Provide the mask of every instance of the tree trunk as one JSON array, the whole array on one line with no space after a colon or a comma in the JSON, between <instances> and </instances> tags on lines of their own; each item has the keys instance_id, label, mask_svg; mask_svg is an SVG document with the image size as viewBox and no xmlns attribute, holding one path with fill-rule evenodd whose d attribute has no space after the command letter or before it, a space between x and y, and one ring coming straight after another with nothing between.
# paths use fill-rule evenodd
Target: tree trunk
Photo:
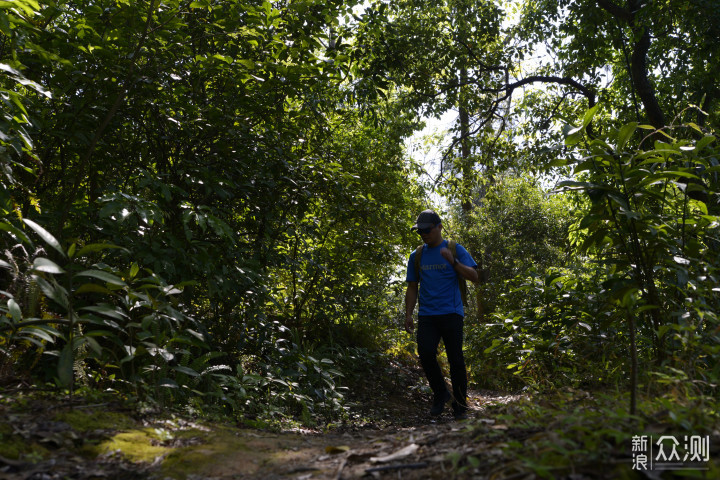
<instances>
[{"instance_id":1,"label":"tree trunk","mask_svg":"<svg viewBox=\"0 0 720 480\"><path fill-rule=\"evenodd\" d=\"M657 129L665 127L665 117L656 97L654 88L648 76L647 56L651 43L651 35L649 25L637 25L636 20L636 14L643 6L643 0L629 0L627 8L620 7L611 0L598 0L598 5L613 16L618 22L627 24L632 30L634 36L640 39L634 43L630 61L630 73L633 82L632 86L637 93L642 103L649 121Z\"/></svg>"},{"instance_id":2,"label":"tree trunk","mask_svg":"<svg viewBox=\"0 0 720 480\"><path fill-rule=\"evenodd\" d=\"M647 53L650 46L651 40L649 31L646 28L640 39L635 43L631 59L631 70L634 86L643 104L650 124L659 129L665 126L665 116L657 100L653 86L648 77L647 58Z\"/></svg>"},{"instance_id":3,"label":"tree trunk","mask_svg":"<svg viewBox=\"0 0 720 480\"><path fill-rule=\"evenodd\" d=\"M470 212L472 207L472 180L473 164L471 156L470 139L469 114L466 108L466 96L464 91L467 80L467 69L463 68L460 73L461 91L459 97L459 102L460 140L462 168L462 181L461 204L463 213L466 217Z\"/></svg>"}]
</instances>

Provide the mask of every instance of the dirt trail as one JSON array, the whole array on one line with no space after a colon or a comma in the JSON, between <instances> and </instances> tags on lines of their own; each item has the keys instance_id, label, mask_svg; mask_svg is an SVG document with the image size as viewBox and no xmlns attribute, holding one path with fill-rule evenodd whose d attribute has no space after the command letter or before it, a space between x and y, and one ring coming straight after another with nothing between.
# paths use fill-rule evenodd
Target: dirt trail
<instances>
[{"instance_id":1,"label":"dirt trail","mask_svg":"<svg viewBox=\"0 0 720 480\"><path fill-rule=\"evenodd\" d=\"M484 405L506 403L517 397L475 393L471 398L472 413L469 419L464 421L454 421L448 411L438 419L430 419L426 412L428 405L424 405L422 415L415 417L414 425L387 425L380 430L366 429L334 433L298 435L294 440L286 434L266 434L254 444L259 446L263 440L277 448L272 457L260 456L252 460L258 468L250 468L230 459L219 464L216 470L204 472L216 478L283 479L293 478L298 480L321 479L388 478L419 479L447 478L453 467L453 459L461 454L502 455L498 447L481 439L473 439L469 432L470 424L484 423L490 428L505 428L490 418L484 418ZM234 468L247 468L244 472L230 472Z\"/></svg>"},{"instance_id":2,"label":"dirt trail","mask_svg":"<svg viewBox=\"0 0 720 480\"><path fill-rule=\"evenodd\" d=\"M484 418L486 405L511 402L515 397L473 393L470 400L471 414L467 421L454 421L449 408L438 418L428 417L429 404L426 396L413 389L386 389L383 397L372 391L361 391L356 408L367 408L363 418L328 431L299 430L284 432L264 431L231 424L195 422L165 415L147 416L140 419L117 404L64 404L44 399L20 404L0 403L0 480L113 480L146 479L161 480L298 479L351 479L364 477L421 479L444 478L453 466L453 455L478 451L478 455L501 451L481 439L476 442L468 432L470 425L476 433L478 423L501 428L492 418ZM375 397L373 403L362 395Z\"/></svg>"},{"instance_id":3,"label":"dirt trail","mask_svg":"<svg viewBox=\"0 0 720 480\"><path fill-rule=\"evenodd\" d=\"M487 406L512 402L519 397L482 392L470 392L468 420L454 421L449 404L440 417L429 417L430 398L418 369L395 365L391 370L349 392L350 418L346 423L327 428L275 432L248 428L240 424L197 422L157 412L139 418L121 405L70 403L51 397L30 400L0 392L0 480L110 480L149 479L153 480L318 479L390 478L419 479L446 478L450 471L459 472L458 459L471 455L488 470L502 453L495 434L482 439L482 431L498 433L505 427L489 416Z\"/></svg>"}]
</instances>

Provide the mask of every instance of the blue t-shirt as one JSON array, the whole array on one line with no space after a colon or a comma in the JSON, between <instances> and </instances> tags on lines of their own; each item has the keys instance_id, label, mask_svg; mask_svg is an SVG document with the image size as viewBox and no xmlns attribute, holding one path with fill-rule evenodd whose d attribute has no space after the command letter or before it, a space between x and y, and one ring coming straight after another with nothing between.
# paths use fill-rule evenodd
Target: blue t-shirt
<instances>
[{"instance_id":1,"label":"blue t-shirt","mask_svg":"<svg viewBox=\"0 0 720 480\"><path fill-rule=\"evenodd\" d=\"M453 267L440 253L443 248L447 248L448 240L443 240L442 244L432 248L425 243L421 257L419 289L419 315L442 315L456 313L464 316L464 312L461 295L458 283L458 275ZM475 268L477 265L465 248L456 243L456 257L460 263ZM406 278L406 282L418 282L415 270L415 259L416 251L412 251L408 262Z\"/></svg>"}]
</instances>

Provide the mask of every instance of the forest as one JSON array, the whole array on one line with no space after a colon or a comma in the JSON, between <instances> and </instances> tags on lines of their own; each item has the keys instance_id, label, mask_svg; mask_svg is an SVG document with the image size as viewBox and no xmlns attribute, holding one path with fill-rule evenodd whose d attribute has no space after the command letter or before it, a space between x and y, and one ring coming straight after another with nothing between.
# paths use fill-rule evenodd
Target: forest
<instances>
[{"instance_id":1,"label":"forest","mask_svg":"<svg viewBox=\"0 0 720 480\"><path fill-rule=\"evenodd\" d=\"M378 405L398 386L426 400L396 412L424 425L429 389L418 369L415 338L403 330L407 258L422 241L411 228L419 212L432 207L443 219L444 235L464 245L479 265L480 281L472 286L465 318L465 357L478 411L464 425L463 445L498 434L492 449L456 449L443 456L443 474L424 472L414 462L388 474L415 478L465 478L637 478L647 447L639 440L679 441L680 463L653 474L715 477L720 453L720 151L720 2L703 0L0 0L0 411L11 423L0 423L0 478L34 478L24 466L46 462L54 452L22 437L19 415L40 402L71 415L90 404L120 404L131 412L238 424L261 431L308 430L330 433L342 426L378 425ZM332 478L352 478L349 455ZM450 119L448 126L420 134L440 119ZM510 404L481 401L511 395ZM342 447L327 454L350 455Z\"/></svg>"}]
</instances>

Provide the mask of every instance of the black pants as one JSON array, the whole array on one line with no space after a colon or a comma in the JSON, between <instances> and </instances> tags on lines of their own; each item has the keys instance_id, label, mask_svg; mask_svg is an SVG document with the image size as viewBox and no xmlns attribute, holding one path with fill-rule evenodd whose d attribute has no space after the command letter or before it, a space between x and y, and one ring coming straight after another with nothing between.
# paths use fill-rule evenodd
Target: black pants
<instances>
[{"instance_id":1,"label":"black pants","mask_svg":"<svg viewBox=\"0 0 720 480\"><path fill-rule=\"evenodd\" d=\"M458 314L450 314L446 315L419 316L417 335L418 351L422 367L426 375L434 395L434 401L441 400L447 389L443 375L437 360L439 341L443 339L450 368L450 373L454 400L453 406L456 410L467 408L466 400L467 390L467 373L462 349L463 339L463 331L464 317Z\"/></svg>"}]
</instances>

